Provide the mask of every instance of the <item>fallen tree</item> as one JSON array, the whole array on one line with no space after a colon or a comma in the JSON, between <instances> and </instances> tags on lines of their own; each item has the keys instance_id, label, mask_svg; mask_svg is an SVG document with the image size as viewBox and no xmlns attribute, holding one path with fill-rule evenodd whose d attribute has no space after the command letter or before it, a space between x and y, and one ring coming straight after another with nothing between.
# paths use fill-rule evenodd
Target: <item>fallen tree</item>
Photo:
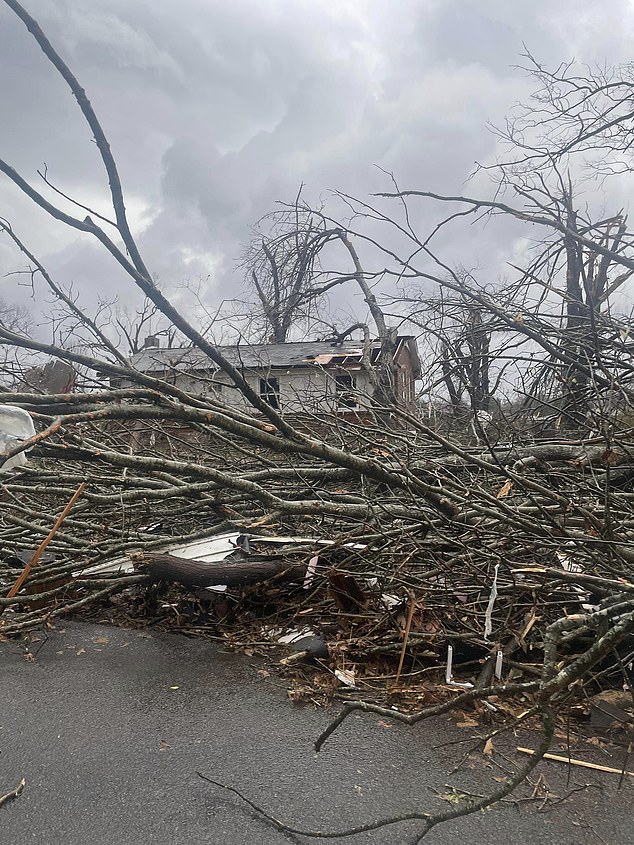
<instances>
[{"instance_id":1,"label":"fallen tree","mask_svg":"<svg viewBox=\"0 0 634 845\"><path fill-rule=\"evenodd\" d=\"M419 415L393 401L396 372L381 372L374 389L371 420L286 413L264 399L248 380L156 287L130 230L118 171L105 134L83 89L37 24L16 0L7 0L68 86L90 128L107 175L114 218L72 216L51 202L3 160L0 171L51 218L98 241L153 306L246 400L239 409L212 391L172 384L133 367L108 336L106 328L67 297L8 223L3 230L90 341L81 351L41 341L0 323L0 340L9 347L43 354L71 364L85 377L73 394L45 394L6 389L1 402L27 410L38 429L35 436L6 445L3 462L29 449L29 464L3 475L0 523L0 634L7 636L91 606L104 614L148 595L148 585L176 581L188 587L227 584L234 608L216 614L208 605L188 622L183 594L174 602L181 629L208 633L240 646L262 639L262 632L308 624L328 641L330 674L355 671L345 708L318 745L355 709L413 723L437 713L487 700L530 699L521 721L534 717L543 725L538 752L491 795L434 817L422 812L364 825L365 831L411 818L423 821L417 841L439 822L482 809L512 791L538 763L552 740L556 712L607 683L629 681L634 619L631 383L634 370L629 321L608 311L609 293L622 289L634 267L630 238L623 215L594 219L574 208L572 189L546 183L516 162L502 168L507 196L490 201L394 189L380 208L345 197L354 218L346 228L323 212L298 206L295 219L328 234L314 243L297 233L296 243L318 248L319 289L349 281L360 286L388 354L392 335L369 281L392 275L409 286L398 298L410 321L425 328L430 306L413 286L426 283L452 300L452 325L434 326L426 367L426 405ZM481 214L509 216L546 233L539 253L504 290L488 290L432 252L431 239L438 228ZM298 545L212 564L182 559L165 549L227 532L295 536ZM404 700L422 677L433 685L434 703L412 714L358 699L364 690L364 668L380 658L389 660L383 679ZM409 201L452 203L452 211L426 238L384 209L395 199L407 221ZM382 243L362 229L368 216L405 240L397 252L390 236ZM329 249L345 246L354 272L328 271ZM457 433L435 409L447 389L453 418L467 421ZM136 561L137 570L96 571L122 558ZM377 265L368 272L360 260L365 246ZM34 559L37 548L48 537L49 558ZM84 485L70 512L64 509L79 485ZM465 302L471 306L467 327L460 324Z\"/></svg>"}]
</instances>

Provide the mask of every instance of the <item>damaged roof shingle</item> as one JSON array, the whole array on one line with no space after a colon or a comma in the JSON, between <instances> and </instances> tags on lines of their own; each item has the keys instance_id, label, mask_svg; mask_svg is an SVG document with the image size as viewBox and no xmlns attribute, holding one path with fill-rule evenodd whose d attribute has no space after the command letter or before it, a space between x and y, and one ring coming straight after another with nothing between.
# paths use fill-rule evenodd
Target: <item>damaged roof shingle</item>
<instances>
[{"instance_id":1,"label":"damaged roof shingle","mask_svg":"<svg viewBox=\"0 0 634 845\"><path fill-rule=\"evenodd\" d=\"M217 350L235 367L246 369L292 368L314 366L341 365L360 362L363 352L363 343L351 340L337 345L327 341L296 342L277 344L216 346ZM143 349L131 357L130 362L137 370L148 373L164 371L170 369L180 369L184 371L217 369L217 365L213 362L198 348L167 348L149 347ZM371 341L371 359L374 363L380 354L380 340ZM410 338L401 337L398 342L409 340Z\"/></svg>"}]
</instances>

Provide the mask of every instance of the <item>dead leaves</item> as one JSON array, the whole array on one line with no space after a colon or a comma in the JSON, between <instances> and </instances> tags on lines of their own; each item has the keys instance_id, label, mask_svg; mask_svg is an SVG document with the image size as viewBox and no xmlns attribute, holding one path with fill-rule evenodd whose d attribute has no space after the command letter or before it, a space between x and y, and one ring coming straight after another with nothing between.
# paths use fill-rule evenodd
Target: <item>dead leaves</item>
<instances>
[{"instance_id":1,"label":"dead leaves","mask_svg":"<svg viewBox=\"0 0 634 845\"><path fill-rule=\"evenodd\" d=\"M504 498L508 495L511 490L513 486L513 483L509 478L500 489L497 494L498 499Z\"/></svg>"},{"instance_id":2,"label":"dead leaves","mask_svg":"<svg viewBox=\"0 0 634 845\"><path fill-rule=\"evenodd\" d=\"M328 574L329 596L340 610L344 612L354 612L364 607L367 601L366 594L359 584L355 577L346 573L336 570L331 570Z\"/></svg>"},{"instance_id":3,"label":"dead leaves","mask_svg":"<svg viewBox=\"0 0 634 845\"><path fill-rule=\"evenodd\" d=\"M109 644L110 640L110 638L106 636L100 636L98 637L94 637L92 641L96 644L99 645L104 645Z\"/></svg>"},{"instance_id":4,"label":"dead leaves","mask_svg":"<svg viewBox=\"0 0 634 845\"><path fill-rule=\"evenodd\" d=\"M463 792L452 786L445 784L449 791L442 793L438 793L438 798L453 805L459 805L473 799L473 795Z\"/></svg>"},{"instance_id":5,"label":"dead leaves","mask_svg":"<svg viewBox=\"0 0 634 845\"><path fill-rule=\"evenodd\" d=\"M606 449L601 456L600 462L605 466L613 466L619 462L620 457L619 453L612 449Z\"/></svg>"}]
</instances>

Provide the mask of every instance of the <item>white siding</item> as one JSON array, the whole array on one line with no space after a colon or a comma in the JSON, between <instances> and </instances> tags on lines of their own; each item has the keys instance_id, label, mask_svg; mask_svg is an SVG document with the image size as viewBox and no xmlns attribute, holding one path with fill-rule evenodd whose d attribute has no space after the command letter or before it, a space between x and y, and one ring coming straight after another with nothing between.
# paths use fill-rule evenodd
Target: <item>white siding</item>
<instances>
[{"instance_id":1,"label":"white siding","mask_svg":"<svg viewBox=\"0 0 634 845\"><path fill-rule=\"evenodd\" d=\"M335 374L345 372L349 373L354 380L355 388L353 392L359 407L368 407L371 403L371 387L368 374L361 370L346 370L330 371L317 367L308 367L303 369L248 371L243 372L246 381L257 394L260 389L260 379L274 378L278 380L281 411L285 413L295 413L303 411L310 413L334 412L338 409ZM210 396L214 396L231 407L247 410L250 406L247 401L224 373L215 373L212 378L189 374L172 374L167 380L185 392Z\"/></svg>"}]
</instances>

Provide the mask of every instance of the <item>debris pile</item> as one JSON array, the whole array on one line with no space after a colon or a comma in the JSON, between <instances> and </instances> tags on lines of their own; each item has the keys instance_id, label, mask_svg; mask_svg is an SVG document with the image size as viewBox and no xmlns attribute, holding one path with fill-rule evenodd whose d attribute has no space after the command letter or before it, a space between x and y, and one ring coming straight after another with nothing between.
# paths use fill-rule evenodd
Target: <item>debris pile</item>
<instances>
[{"instance_id":1,"label":"debris pile","mask_svg":"<svg viewBox=\"0 0 634 845\"><path fill-rule=\"evenodd\" d=\"M6 477L0 521L0 634L11 635L65 614L83 612L124 624L157 626L218 639L236 649L263 654L295 677L295 697L348 696L436 701L466 691L513 689L525 694L574 665L619 623L630 632L634 605L631 549L632 499L622 483L629 467L596 447L542 444L534 448L538 466L517 448L497 449L498 463L472 448L451 454L423 441L406 471L429 486L433 477L439 503L418 499L417 490L371 489L365 518L346 516L346 505L361 498L362 482L324 475L316 485L314 464L295 465L297 495L340 503L343 515L271 514L246 495L219 496L216 484L182 473L178 481L166 471L148 471L147 458L123 469L96 463L84 483L85 463L40 458ZM582 698L631 681L632 642L624 634L600 653L592 671L564 685ZM289 484L288 475L269 468L269 490L274 495ZM61 438L49 441L49 451L70 449ZM259 471L243 466L244 479Z\"/></svg>"}]
</instances>

